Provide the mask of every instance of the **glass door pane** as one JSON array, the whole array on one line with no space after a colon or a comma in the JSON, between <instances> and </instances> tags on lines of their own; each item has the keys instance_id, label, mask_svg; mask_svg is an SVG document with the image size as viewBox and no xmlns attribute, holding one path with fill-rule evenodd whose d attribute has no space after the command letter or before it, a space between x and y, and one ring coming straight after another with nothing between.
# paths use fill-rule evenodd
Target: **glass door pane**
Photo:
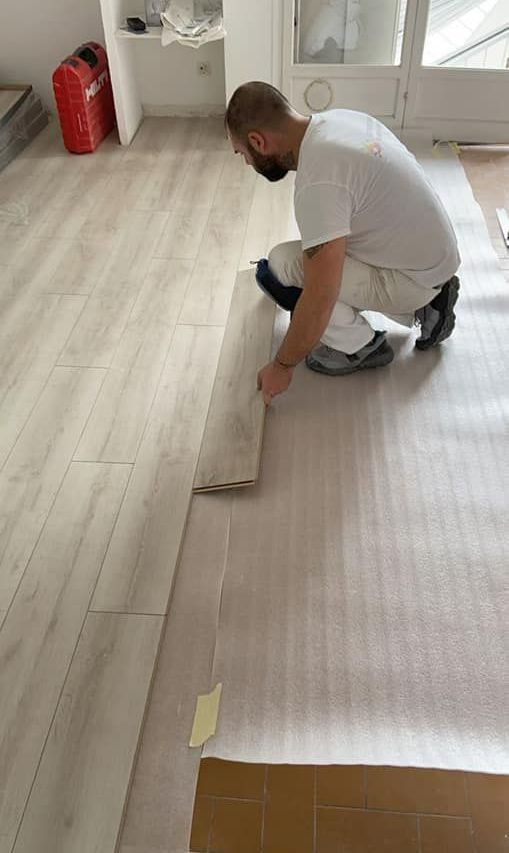
<instances>
[{"instance_id":1,"label":"glass door pane","mask_svg":"<svg viewBox=\"0 0 509 853\"><path fill-rule=\"evenodd\" d=\"M295 0L295 63L300 64L383 65L400 65L403 36L408 0Z\"/></svg>"},{"instance_id":2,"label":"glass door pane","mask_svg":"<svg viewBox=\"0 0 509 853\"><path fill-rule=\"evenodd\" d=\"M422 65L431 66L494 69L509 69L509 0L430 0L430 4Z\"/></svg>"}]
</instances>

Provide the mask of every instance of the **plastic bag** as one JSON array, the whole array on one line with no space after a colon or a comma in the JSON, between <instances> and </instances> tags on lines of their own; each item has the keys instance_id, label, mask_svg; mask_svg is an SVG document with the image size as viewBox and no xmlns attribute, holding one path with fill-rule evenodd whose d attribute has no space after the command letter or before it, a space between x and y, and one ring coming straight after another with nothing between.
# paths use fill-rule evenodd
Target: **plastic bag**
<instances>
[{"instance_id":1,"label":"plastic bag","mask_svg":"<svg viewBox=\"0 0 509 853\"><path fill-rule=\"evenodd\" d=\"M303 44L303 54L314 58L324 47L329 39L333 42L339 50L351 50L357 47L360 29L359 22L361 8L359 0L324 0L313 19L311 24L304 37Z\"/></svg>"},{"instance_id":2,"label":"plastic bag","mask_svg":"<svg viewBox=\"0 0 509 853\"><path fill-rule=\"evenodd\" d=\"M162 45L170 44L175 41L196 48L207 42L224 38L225 34L223 23L222 0L168 0L165 11L161 14L161 21L163 26Z\"/></svg>"}]
</instances>

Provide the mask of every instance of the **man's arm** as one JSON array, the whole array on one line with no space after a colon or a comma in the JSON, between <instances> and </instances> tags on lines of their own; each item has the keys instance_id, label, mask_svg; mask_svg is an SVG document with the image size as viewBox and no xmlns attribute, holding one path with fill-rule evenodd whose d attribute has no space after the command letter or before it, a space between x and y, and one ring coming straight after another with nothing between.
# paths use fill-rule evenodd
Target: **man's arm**
<instances>
[{"instance_id":1,"label":"man's arm","mask_svg":"<svg viewBox=\"0 0 509 853\"><path fill-rule=\"evenodd\" d=\"M310 248L304 252L304 289L298 301L286 336L274 361L261 370L258 375L258 387L262 391L264 402L269 405L273 397L287 390L293 376L293 369L315 346L319 341L328 324L340 290L346 247L346 238L342 237L324 244Z\"/></svg>"},{"instance_id":2,"label":"man's arm","mask_svg":"<svg viewBox=\"0 0 509 853\"><path fill-rule=\"evenodd\" d=\"M346 238L343 237L304 251L304 289L297 303L289 329L275 360L282 365L295 366L316 346L328 324L340 290L346 247Z\"/></svg>"}]
</instances>

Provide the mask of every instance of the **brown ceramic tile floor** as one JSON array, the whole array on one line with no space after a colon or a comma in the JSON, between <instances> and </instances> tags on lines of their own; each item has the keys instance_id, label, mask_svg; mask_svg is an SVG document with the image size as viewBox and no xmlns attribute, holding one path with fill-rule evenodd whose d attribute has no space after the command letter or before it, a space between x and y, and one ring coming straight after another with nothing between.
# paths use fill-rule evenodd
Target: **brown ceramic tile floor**
<instances>
[{"instance_id":1,"label":"brown ceramic tile floor","mask_svg":"<svg viewBox=\"0 0 509 853\"><path fill-rule=\"evenodd\" d=\"M192 853L509 853L509 777L406 768L279 766L246 765L207 760L202 762L195 805L191 843ZM475 196L483 210L492 242L509 285L509 251L503 243L495 211L496 207L505 207L509 212L509 147L476 147L462 148L461 158Z\"/></svg>"},{"instance_id":2,"label":"brown ceramic tile floor","mask_svg":"<svg viewBox=\"0 0 509 853\"><path fill-rule=\"evenodd\" d=\"M191 843L192 853L381 853L509 853L509 777L411 768L365 767L266 766L224 762L208 759L202 762L198 784Z\"/></svg>"}]
</instances>

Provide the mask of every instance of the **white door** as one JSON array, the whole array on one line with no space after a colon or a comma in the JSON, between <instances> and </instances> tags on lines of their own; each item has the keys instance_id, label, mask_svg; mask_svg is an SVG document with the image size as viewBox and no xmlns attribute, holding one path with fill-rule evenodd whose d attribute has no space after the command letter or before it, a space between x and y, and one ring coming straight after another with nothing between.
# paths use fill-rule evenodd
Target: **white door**
<instances>
[{"instance_id":1,"label":"white door","mask_svg":"<svg viewBox=\"0 0 509 853\"><path fill-rule=\"evenodd\" d=\"M297 109L307 114L329 108L340 107L362 110L379 118L390 127L397 130L402 126L411 60L413 35L417 14L418 0L285 0L285 13L283 59L283 90Z\"/></svg>"},{"instance_id":2,"label":"white door","mask_svg":"<svg viewBox=\"0 0 509 853\"><path fill-rule=\"evenodd\" d=\"M404 118L404 128L428 128L434 138L451 139L461 142L509 142L509 0L419 0L409 75L407 103Z\"/></svg>"},{"instance_id":3,"label":"white door","mask_svg":"<svg viewBox=\"0 0 509 853\"><path fill-rule=\"evenodd\" d=\"M425 128L435 137L466 142L509 142L509 0L284 0L285 6L282 88L297 109L307 114L332 107L343 107L362 110L376 116L394 130Z\"/></svg>"}]
</instances>

